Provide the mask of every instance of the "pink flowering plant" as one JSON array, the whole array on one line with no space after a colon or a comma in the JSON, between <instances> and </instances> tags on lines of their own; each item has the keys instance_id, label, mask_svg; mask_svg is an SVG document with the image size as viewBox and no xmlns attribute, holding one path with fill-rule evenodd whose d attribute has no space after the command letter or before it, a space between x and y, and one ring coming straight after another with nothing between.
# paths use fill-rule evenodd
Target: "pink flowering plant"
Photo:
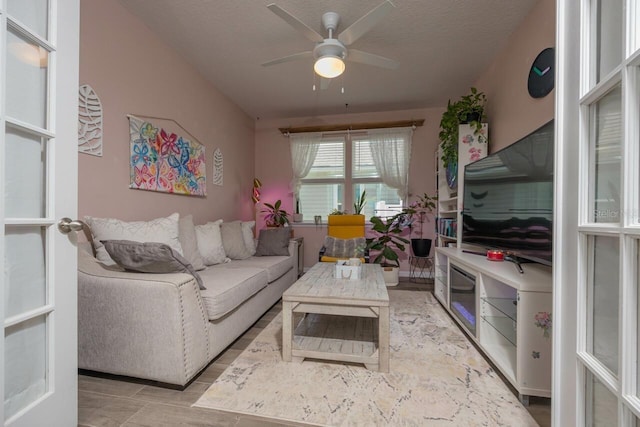
<instances>
[{"instance_id":1,"label":"pink flowering plant","mask_svg":"<svg viewBox=\"0 0 640 427\"><path fill-rule=\"evenodd\" d=\"M547 312L538 312L534 317L535 322L534 323L536 327L543 329L543 335L545 338L549 338L549 331L552 325L552 317L551 313Z\"/></svg>"}]
</instances>

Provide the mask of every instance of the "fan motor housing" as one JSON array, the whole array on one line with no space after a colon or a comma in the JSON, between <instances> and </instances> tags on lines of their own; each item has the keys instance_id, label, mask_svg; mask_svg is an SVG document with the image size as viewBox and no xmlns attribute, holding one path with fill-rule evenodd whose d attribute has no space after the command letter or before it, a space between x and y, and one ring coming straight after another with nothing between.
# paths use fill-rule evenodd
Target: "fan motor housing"
<instances>
[{"instance_id":1,"label":"fan motor housing","mask_svg":"<svg viewBox=\"0 0 640 427\"><path fill-rule=\"evenodd\" d=\"M339 40L335 39L326 39L317 45L316 46L313 51L313 55L314 59L326 56L334 56L342 59L346 59L347 55L347 49Z\"/></svg>"}]
</instances>

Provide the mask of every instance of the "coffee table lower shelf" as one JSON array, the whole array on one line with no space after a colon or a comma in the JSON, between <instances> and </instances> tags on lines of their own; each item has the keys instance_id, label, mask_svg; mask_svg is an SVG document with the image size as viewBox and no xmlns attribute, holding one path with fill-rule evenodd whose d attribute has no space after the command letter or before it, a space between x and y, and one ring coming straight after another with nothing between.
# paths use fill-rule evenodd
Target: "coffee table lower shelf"
<instances>
[{"instance_id":1,"label":"coffee table lower shelf","mask_svg":"<svg viewBox=\"0 0 640 427\"><path fill-rule=\"evenodd\" d=\"M378 327L378 319L362 317L327 315L321 314L305 314L295 328L291 351L292 361L300 362L305 358L328 360L363 364L370 370L379 370Z\"/></svg>"}]
</instances>

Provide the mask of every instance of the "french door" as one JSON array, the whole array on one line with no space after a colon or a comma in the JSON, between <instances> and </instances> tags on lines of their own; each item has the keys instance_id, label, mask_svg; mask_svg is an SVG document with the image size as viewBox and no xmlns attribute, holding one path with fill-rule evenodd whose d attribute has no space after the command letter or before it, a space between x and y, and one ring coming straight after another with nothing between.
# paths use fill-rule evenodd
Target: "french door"
<instances>
[{"instance_id":1,"label":"french door","mask_svg":"<svg viewBox=\"0 0 640 427\"><path fill-rule=\"evenodd\" d=\"M4 337L0 342L1 414L4 425L27 426L69 426L77 424L77 377L76 250L69 236L58 232L57 223L60 217L74 217L77 211L77 128L79 0L0 0L0 185L3 191L0 201L0 214L5 225L0 237L0 275L1 292L0 317L3 323Z\"/></svg>"},{"instance_id":2,"label":"french door","mask_svg":"<svg viewBox=\"0 0 640 427\"><path fill-rule=\"evenodd\" d=\"M640 42L640 5L637 0L582 0L580 17L580 86L578 90L578 174L579 214L577 230L577 335L576 350L577 368L576 383L577 401L576 424L588 426L640 426L640 391L638 377L638 337L640 217L640 148Z\"/></svg>"}]
</instances>

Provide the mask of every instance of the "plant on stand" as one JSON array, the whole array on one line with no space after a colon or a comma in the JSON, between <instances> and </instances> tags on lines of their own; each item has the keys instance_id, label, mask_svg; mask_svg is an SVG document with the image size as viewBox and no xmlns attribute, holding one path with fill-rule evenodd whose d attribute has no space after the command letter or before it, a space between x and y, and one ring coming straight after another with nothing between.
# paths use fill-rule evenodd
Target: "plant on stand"
<instances>
[{"instance_id":1,"label":"plant on stand","mask_svg":"<svg viewBox=\"0 0 640 427\"><path fill-rule=\"evenodd\" d=\"M424 223L429 221L428 214L432 213L436 206L437 196L431 196L426 193L422 195L418 196L417 200L410 204L407 208L403 209L402 215L403 220L410 228L412 233L414 223L419 224L419 238L411 238L411 244L413 255L417 257L428 257L431 249L432 240L424 238Z\"/></svg>"},{"instance_id":2,"label":"plant on stand","mask_svg":"<svg viewBox=\"0 0 640 427\"><path fill-rule=\"evenodd\" d=\"M367 248L378 253L376 257L373 259L373 263L378 263L382 266L386 284L389 286L394 286L398 284L399 272L399 253L406 251L404 246L410 242L400 236L404 228L402 213L384 220L379 217L374 216L369 219L373 226L371 230L377 237L367 239Z\"/></svg>"},{"instance_id":3,"label":"plant on stand","mask_svg":"<svg viewBox=\"0 0 640 427\"><path fill-rule=\"evenodd\" d=\"M266 214L264 218L266 223L267 227L282 227L289 224L288 213L283 209L281 209L281 200L277 200L274 204L264 203L265 208L260 212Z\"/></svg>"}]
</instances>

